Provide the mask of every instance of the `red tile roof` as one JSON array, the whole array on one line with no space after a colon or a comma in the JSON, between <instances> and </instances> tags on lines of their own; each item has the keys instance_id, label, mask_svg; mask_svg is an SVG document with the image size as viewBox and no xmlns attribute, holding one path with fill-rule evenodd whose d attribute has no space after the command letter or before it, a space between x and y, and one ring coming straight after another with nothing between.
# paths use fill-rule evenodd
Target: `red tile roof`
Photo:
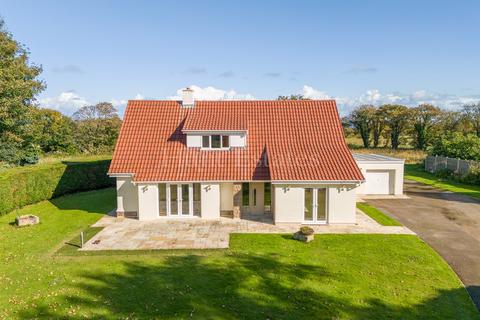
<instances>
[{"instance_id":1,"label":"red tile roof","mask_svg":"<svg viewBox=\"0 0 480 320\"><path fill-rule=\"evenodd\" d=\"M194 108L182 108L181 103L177 101L139 101L129 101L125 114L123 123L108 174L134 173L134 181L154 182L159 181L240 181L261 180L284 181L360 181L364 179L345 142L342 128L335 102L331 100L241 101L196 101ZM211 151L186 147L186 137L182 130L247 130L247 147Z\"/></svg>"}]
</instances>

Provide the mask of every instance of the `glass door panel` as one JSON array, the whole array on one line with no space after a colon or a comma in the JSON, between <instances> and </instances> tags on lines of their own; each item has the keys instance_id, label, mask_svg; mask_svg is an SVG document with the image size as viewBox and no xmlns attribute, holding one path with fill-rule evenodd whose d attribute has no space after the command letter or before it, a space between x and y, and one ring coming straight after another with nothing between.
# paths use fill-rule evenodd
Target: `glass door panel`
<instances>
[{"instance_id":1,"label":"glass door panel","mask_svg":"<svg viewBox=\"0 0 480 320\"><path fill-rule=\"evenodd\" d=\"M315 190L311 188L307 188L305 189L304 206L304 220L307 221L313 221L313 190Z\"/></svg>"},{"instance_id":2,"label":"glass door panel","mask_svg":"<svg viewBox=\"0 0 480 320\"><path fill-rule=\"evenodd\" d=\"M193 186L193 215L196 216L200 216L201 210L201 185L198 183L194 183Z\"/></svg>"},{"instance_id":3,"label":"glass door panel","mask_svg":"<svg viewBox=\"0 0 480 320\"><path fill-rule=\"evenodd\" d=\"M190 210L189 191L189 185L187 184L182 184L181 187L181 206L182 210L181 214L184 215L188 215L190 214Z\"/></svg>"},{"instance_id":4,"label":"glass door panel","mask_svg":"<svg viewBox=\"0 0 480 320\"><path fill-rule=\"evenodd\" d=\"M174 184L171 184L170 187L170 215L178 215L178 205L177 188L178 186Z\"/></svg>"},{"instance_id":5,"label":"glass door panel","mask_svg":"<svg viewBox=\"0 0 480 320\"><path fill-rule=\"evenodd\" d=\"M324 188L322 189L318 189L317 192L317 222L325 222L326 220L326 189Z\"/></svg>"}]
</instances>

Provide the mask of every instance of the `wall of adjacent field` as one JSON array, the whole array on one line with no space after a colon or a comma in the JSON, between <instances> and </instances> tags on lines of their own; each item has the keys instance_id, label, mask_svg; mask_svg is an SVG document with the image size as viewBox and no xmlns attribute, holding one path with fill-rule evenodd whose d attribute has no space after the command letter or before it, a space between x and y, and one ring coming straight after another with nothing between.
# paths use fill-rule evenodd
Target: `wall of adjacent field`
<instances>
[{"instance_id":1,"label":"wall of adjacent field","mask_svg":"<svg viewBox=\"0 0 480 320\"><path fill-rule=\"evenodd\" d=\"M66 162L11 169L0 173L0 215L4 214L26 205L53 198L70 193L110 187L115 185L115 180L107 176L110 160L98 160L100 161L80 162Z\"/></svg>"}]
</instances>

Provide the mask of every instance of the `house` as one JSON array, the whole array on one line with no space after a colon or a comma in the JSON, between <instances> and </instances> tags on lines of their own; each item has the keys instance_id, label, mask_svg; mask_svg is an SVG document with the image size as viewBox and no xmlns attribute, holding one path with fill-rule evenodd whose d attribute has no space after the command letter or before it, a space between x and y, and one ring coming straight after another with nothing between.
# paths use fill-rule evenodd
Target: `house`
<instances>
[{"instance_id":1,"label":"house","mask_svg":"<svg viewBox=\"0 0 480 320\"><path fill-rule=\"evenodd\" d=\"M109 171L110 176L116 178L117 192L117 215L136 216L139 220L182 218L218 219L221 215L235 218L245 218L255 215L271 214L274 224L293 223L319 224L355 223L356 211L356 190L366 180L345 142L341 123L334 100L240 101L194 101L192 89L183 90L182 101L165 101L139 100L129 101Z\"/></svg>"}]
</instances>

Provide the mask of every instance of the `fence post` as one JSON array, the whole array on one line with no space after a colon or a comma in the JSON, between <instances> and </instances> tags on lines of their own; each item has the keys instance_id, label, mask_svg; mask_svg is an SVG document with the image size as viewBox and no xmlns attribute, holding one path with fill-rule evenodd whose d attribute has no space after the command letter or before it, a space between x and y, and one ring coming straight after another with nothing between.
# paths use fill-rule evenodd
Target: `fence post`
<instances>
[{"instance_id":1,"label":"fence post","mask_svg":"<svg viewBox=\"0 0 480 320\"><path fill-rule=\"evenodd\" d=\"M83 230L80 234L80 247L83 248L84 242L84 237Z\"/></svg>"},{"instance_id":2,"label":"fence post","mask_svg":"<svg viewBox=\"0 0 480 320\"><path fill-rule=\"evenodd\" d=\"M434 161L433 172L436 172L437 166L437 155L435 155Z\"/></svg>"}]
</instances>

